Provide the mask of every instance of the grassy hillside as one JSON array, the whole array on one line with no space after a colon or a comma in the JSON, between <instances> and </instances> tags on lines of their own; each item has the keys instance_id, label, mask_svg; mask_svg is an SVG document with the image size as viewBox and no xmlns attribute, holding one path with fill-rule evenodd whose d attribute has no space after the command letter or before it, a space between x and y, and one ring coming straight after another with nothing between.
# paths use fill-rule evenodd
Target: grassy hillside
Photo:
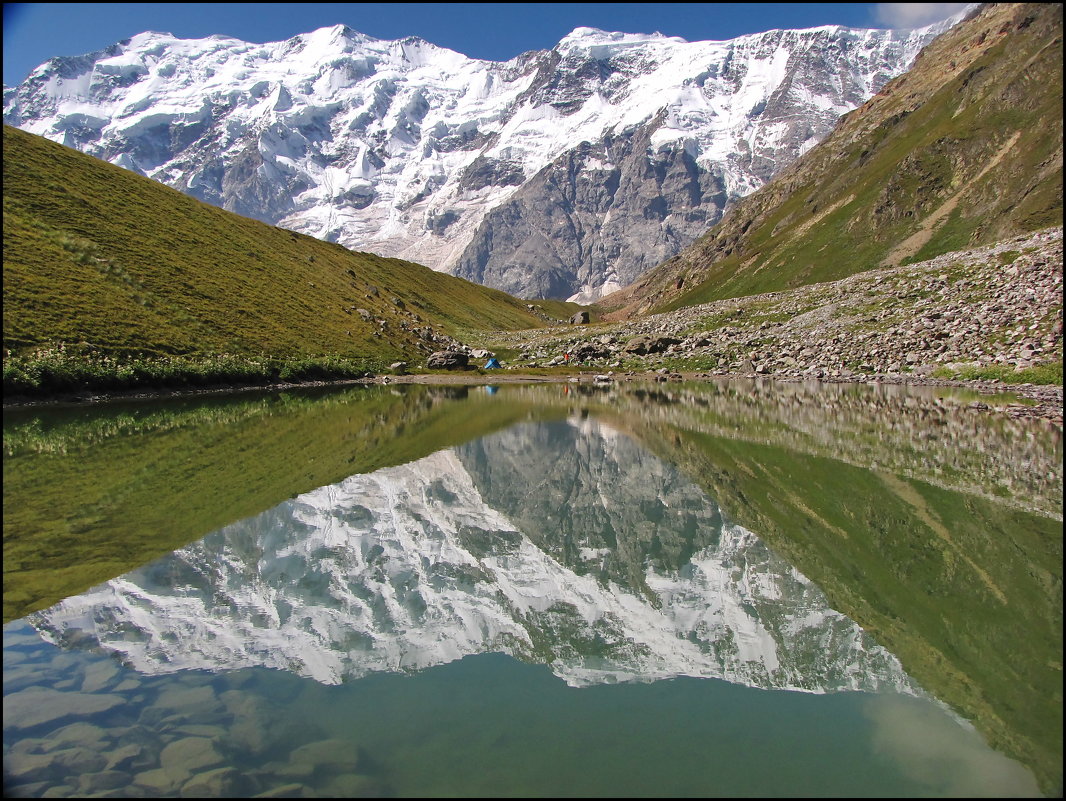
<instances>
[{"instance_id":1,"label":"grassy hillside","mask_svg":"<svg viewBox=\"0 0 1066 801\"><path fill-rule=\"evenodd\" d=\"M723 220L687 250L648 273L632 286L599 302L616 316L663 310L835 280L878 267L898 265L1048 227L1062 222L1062 7L1058 4L991 4L927 46L909 72L889 83L879 95L845 117L831 135L760 191L740 201Z\"/></svg>"},{"instance_id":2,"label":"grassy hillside","mask_svg":"<svg viewBox=\"0 0 1066 801\"><path fill-rule=\"evenodd\" d=\"M263 354L289 357L340 356L373 366L439 349L426 336L425 326L445 335L467 328L519 329L544 325L544 320L517 298L404 261L356 252L214 208L140 176L33 135L4 126L4 348L14 353L59 342L84 345L113 354Z\"/></svg>"}]
</instances>

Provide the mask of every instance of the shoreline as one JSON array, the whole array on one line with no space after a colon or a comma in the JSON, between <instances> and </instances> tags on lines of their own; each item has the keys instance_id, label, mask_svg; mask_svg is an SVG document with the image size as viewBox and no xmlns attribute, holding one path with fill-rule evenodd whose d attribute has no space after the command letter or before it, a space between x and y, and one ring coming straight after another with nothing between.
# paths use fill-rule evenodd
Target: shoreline
<instances>
[{"instance_id":1,"label":"shoreline","mask_svg":"<svg viewBox=\"0 0 1066 801\"><path fill-rule=\"evenodd\" d=\"M492 375L481 372L381 375L360 378L247 385L227 385L193 388L147 388L95 393L86 391L59 394L43 398L15 396L3 400L3 410L91 405L116 401L186 398L260 391L269 392L326 387L384 385L397 384L462 385L578 383L608 386L613 383L642 383L715 382L741 380L795 384L811 381L828 384L885 385L963 389L989 396L1011 395L1028 400L1032 404L1010 403L1003 405L983 404L975 400L971 407L1009 416L1044 419L1061 427L1063 416L1063 387L1056 385L1010 384L990 381L941 379L918 376L888 375L812 378L744 373L614 372L588 371L549 374L502 371Z\"/></svg>"}]
</instances>

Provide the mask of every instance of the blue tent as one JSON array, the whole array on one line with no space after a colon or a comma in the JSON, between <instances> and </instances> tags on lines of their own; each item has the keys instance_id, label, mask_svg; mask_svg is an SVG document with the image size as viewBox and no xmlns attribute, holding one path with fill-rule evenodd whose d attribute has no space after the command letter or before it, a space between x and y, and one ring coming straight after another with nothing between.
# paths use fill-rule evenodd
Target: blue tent
<instances>
[{"instance_id":1,"label":"blue tent","mask_svg":"<svg viewBox=\"0 0 1066 801\"><path fill-rule=\"evenodd\" d=\"M485 369L501 369L501 366L499 362L496 357L491 357L485 365Z\"/></svg>"}]
</instances>

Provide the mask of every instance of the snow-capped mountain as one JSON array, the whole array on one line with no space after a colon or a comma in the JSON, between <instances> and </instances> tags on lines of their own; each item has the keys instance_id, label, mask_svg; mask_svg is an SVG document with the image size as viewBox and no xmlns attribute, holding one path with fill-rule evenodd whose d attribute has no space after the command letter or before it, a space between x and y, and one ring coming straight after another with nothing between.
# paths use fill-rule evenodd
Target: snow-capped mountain
<instances>
[{"instance_id":1,"label":"snow-capped mountain","mask_svg":"<svg viewBox=\"0 0 1066 801\"><path fill-rule=\"evenodd\" d=\"M475 60L419 39L377 40L340 25L274 43L255 44L218 36L193 41L148 31L95 54L51 60L39 67L17 88L5 89L4 121L120 165L227 209L361 250L406 258L523 296L599 296L680 250L719 218L726 203L755 189L823 137L841 114L859 105L909 65L921 48L955 19L910 32L825 27L801 31L776 30L726 41L687 42L679 38L578 28L551 50L529 52L503 63Z\"/></svg>"},{"instance_id":2,"label":"snow-capped mountain","mask_svg":"<svg viewBox=\"0 0 1066 801\"><path fill-rule=\"evenodd\" d=\"M819 692L881 689L921 694L894 658L849 619L828 607L823 593L745 530L724 520L716 504L673 468L600 423L579 419L549 424L527 424L467 445L306 493L254 518L226 527L195 544L29 618L52 641L99 644L143 672L269 666L332 684L377 671L418 670L491 650L546 664L571 686L685 676L722 678L752 686ZM521 493L504 490L510 479L521 479Z\"/></svg>"}]
</instances>

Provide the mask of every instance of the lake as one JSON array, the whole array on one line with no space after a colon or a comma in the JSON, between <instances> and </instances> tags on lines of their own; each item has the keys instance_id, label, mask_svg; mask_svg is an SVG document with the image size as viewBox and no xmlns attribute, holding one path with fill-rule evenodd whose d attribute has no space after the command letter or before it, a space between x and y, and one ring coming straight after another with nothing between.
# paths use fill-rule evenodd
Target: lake
<instances>
[{"instance_id":1,"label":"lake","mask_svg":"<svg viewBox=\"0 0 1066 801\"><path fill-rule=\"evenodd\" d=\"M715 384L370 385L4 411L4 779L6 796L364 797L399 796L919 797L1060 795L1062 786L1062 439L1055 424L988 413L972 394L945 389L735 380Z\"/></svg>"}]
</instances>

